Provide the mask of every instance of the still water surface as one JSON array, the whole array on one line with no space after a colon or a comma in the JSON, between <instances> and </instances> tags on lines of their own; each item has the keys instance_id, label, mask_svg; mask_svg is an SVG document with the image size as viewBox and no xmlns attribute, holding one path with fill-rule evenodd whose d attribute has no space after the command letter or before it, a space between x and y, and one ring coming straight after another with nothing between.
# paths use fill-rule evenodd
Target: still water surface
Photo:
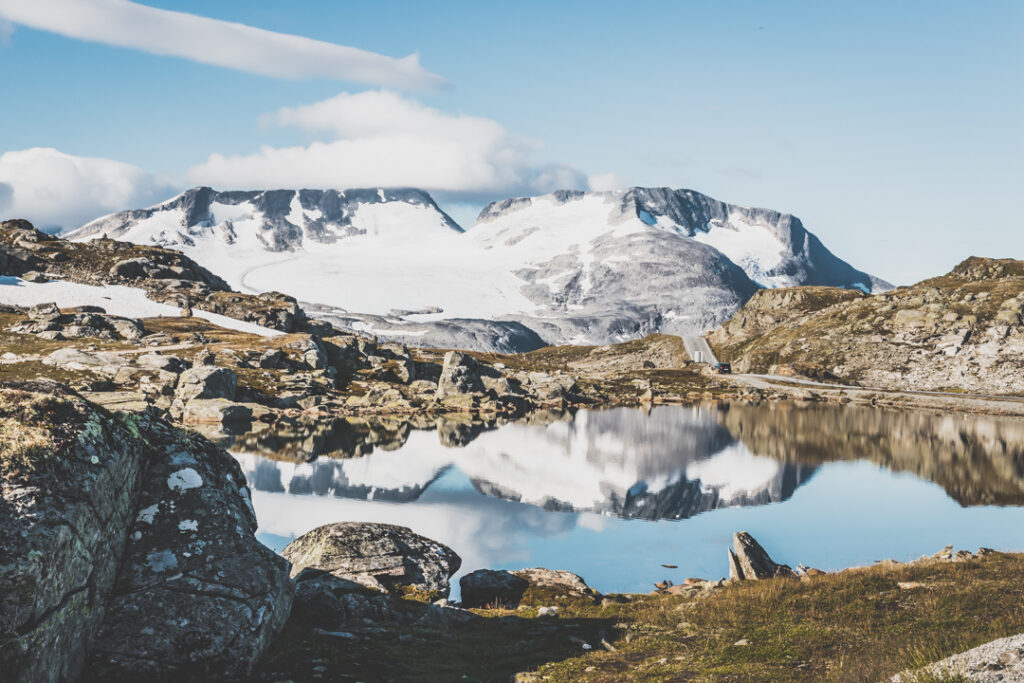
<instances>
[{"instance_id":1,"label":"still water surface","mask_svg":"<svg viewBox=\"0 0 1024 683\"><path fill-rule=\"evenodd\" d=\"M252 485L261 541L277 550L316 526L341 520L397 523L451 546L464 560L452 586L457 598L458 576L481 567L513 569L537 566L573 570L602 592L648 591L656 580L692 577L717 578L727 574L726 551L734 531L747 530L779 561L831 570L892 558L905 561L953 543L958 548L1024 550L1024 422L1014 419L897 411L864 407L786 404L618 409L536 417L529 422L495 426L442 421L429 430L402 423L339 422L314 434L265 432L237 437L230 446Z\"/></svg>"}]
</instances>

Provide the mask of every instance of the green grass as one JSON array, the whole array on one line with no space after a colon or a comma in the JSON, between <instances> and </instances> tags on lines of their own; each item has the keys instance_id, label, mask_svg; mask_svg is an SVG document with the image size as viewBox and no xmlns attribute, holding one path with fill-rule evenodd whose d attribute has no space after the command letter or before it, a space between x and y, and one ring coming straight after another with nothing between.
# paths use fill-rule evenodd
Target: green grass
<instances>
[{"instance_id":1,"label":"green grass","mask_svg":"<svg viewBox=\"0 0 1024 683\"><path fill-rule=\"evenodd\" d=\"M1019 578L1024 572L1024 556L997 553L984 559L955 563L887 565L821 576L808 581L781 579L731 584L704 597L644 595L623 603L593 604L585 601L563 604L558 619L535 619L535 610L475 610L484 617L478 625L445 636L399 627L350 642L314 635L295 623L260 668L303 680L319 665L325 679L420 681L451 680L507 681L518 672L535 672L537 681L884 681L897 672L917 668L988 641L1024 631L1024 593ZM906 590L897 587L901 581L922 582L926 587ZM946 676L924 681L957 681L963 679ZM422 605L406 602L402 609L423 609ZM603 636L615 650L605 650L599 642ZM587 652L575 639L582 639L594 647Z\"/></svg>"}]
</instances>

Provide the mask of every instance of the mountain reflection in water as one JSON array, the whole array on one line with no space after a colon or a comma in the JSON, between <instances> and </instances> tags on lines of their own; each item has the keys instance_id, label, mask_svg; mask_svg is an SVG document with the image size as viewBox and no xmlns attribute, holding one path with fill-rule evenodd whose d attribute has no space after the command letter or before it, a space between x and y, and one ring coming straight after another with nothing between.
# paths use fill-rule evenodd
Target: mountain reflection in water
<instances>
[{"instance_id":1,"label":"mountain reflection in water","mask_svg":"<svg viewBox=\"0 0 1024 683\"><path fill-rule=\"evenodd\" d=\"M463 572L486 566L512 568L545 564L578 572L607 590L639 590L661 576L660 562L679 564L680 570L715 577L725 572L724 553L732 531L748 528L773 551L798 550L798 557L779 556L781 561L815 563L828 569L894 556L901 560L957 542L1011 550L1023 544L1024 509L979 507L976 514L959 506L1024 505L1024 423L1008 418L898 411L865 406L786 403L658 407L648 412L632 409L537 414L518 422L486 423L467 420L340 420L287 423L224 439L248 477L265 542L276 547L320 524L348 519L403 524L452 546L465 560Z\"/></svg>"},{"instance_id":2,"label":"mountain reflection in water","mask_svg":"<svg viewBox=\"0 0 1024 683\"><path fill-rule=\"evenodd\" d=\"M397 442L377 442L377 450L352 458L320 457L309 463L287 463L250 455L237 455L252 485L257 490L401 502L414 501L452 466L467 475L476 491L495 498L532 504L546 510L585 511L641 519L680 519L717 508L765 504L785 500L816 468L755 456L719 421L719 412L706 409L655 410L650 413L621 409L583 412L542 423L511 423L488 429L482 424L439 422L440 439L430 432L399 428L375 428L367 434L394 434ZM452 431L458 431L465 438L451 439ZM364 451L366 440L355 450Z\"/></svg>"}]
</instances>

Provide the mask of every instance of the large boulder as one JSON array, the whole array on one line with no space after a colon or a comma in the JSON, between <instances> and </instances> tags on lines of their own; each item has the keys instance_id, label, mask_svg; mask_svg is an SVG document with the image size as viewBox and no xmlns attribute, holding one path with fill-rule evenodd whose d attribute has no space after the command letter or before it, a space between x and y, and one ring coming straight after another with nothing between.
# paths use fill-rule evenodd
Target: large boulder
<instances>
[{"instance_id":1,"label":"large boulder","mask_svg":"<svg viewBox=\"0 0 1024 683\"><path fill-rule=\"evenodd\" d=\"M334 575L378 590L401 593L410 589L414 592L424 593L431 597L446 597L449 592L449 579L461 567L461 558L447 546L418 535L406 527L372 523L343 522L321 526L296 539L285 548L282 554L292 563L292 574L296 575L308 566L329 572Z\"/></svg>"},{"instance_id":2,"label":"large boulder","mask_svg":"<svg viewBox=\"0 0 1024 683\"><path fill-rule=\"evenodd\" d=\"M186 424L229 424L247 422L253 420L253 412L250 406L222 399L192 399L184 407L182 418L182 422Z\"/></svg>"},{"instance_id":3,"label":"large boulder","mask_svg":"<svg viewBox=\"0 0 1024 683\"><path fill-rule=\"evenodd\" d=\"M235 400L237 389L237 376L235 372L227 368L205 365L198 365L183 372L180 376L176 392L176 397L185 402L195 399L211 399L222 398L231 401Z\"/></svg>"},{"instance_id":4,"label":"large boulder","mask_svg":"<svg viewBox=\"0 0 1024 683\"><path fill-rule=\"evenodd\" d=\"M445 355L436 393L437 398L442 400L454 396L469 394L482 394L485 390L480 374L479 364L472 357L457 351L449 351Z\"/></svg>"},{"instance_id":5,"label":"large boulder","mask_svg":"<svg viewBox=\"0 0 1024 683\"><path fill-rule=\"evenodd\" d=\"M73 681L82 670L87 653L102 622L135 511L135 503L145 462L143 449L128 428L103 411L54 382L0 383L0 679L11 681Z\"/></svg>"},{"instance_id":6,"label":"large boulder","mask_svg":"<svg viewBox=\"0 0 1024 683\"><path fill-rule=\"evenodd\" d=\"M132 416L133 426L145 436L149 462L120 574L107 605L106 616L90 655L89 677L98 681L134 681L151 676L180 680L245 677L289 617L293 592L286 561L255 539L256 520L245 478L235 460L225 451L205 439L144 416Z\"/></svg>"},{"instance_id":7,"label":"large boulder","mask_svg":"<svg viewBox=\"0 0 1024 683\"><path fill-rule=\"evenodd\" d=\"M733 548L729 550L730 581L753 580L780 577L794 577L798 575L788 565L781 565L773 561L760 544L748 533L744 531L735 533L733 539Z\"/></svg>"},{"instance_id":8,"label":"large boulder","mask_svg":"<svg viewBox=\"0 0 1024 683\"><path fill-rule=\"evenodd\" d=\"M244 477L235 459L207 440L145 415L113 415L54 382L0 383L0 679L7 681L71 681L83 676L87 680L219 680L245 677L288 617L293 589L284 560L255 540L256 523Z\"/></svg>"},{"instance_id":9,"label":"large boulder","mask_svg":"<svg viewBox=\"0 0 1024 683\"><path fill-rule=\"evenodd\" d=\"M295 578L295 596L292 610L294 617L311 626L329 630L342 630L364 624L368 621L377 623L398 621L401 617L394 609L391 597L358 583L340 578L326 571L309 567L300 572Z\"/></svg>"}]
</instances>

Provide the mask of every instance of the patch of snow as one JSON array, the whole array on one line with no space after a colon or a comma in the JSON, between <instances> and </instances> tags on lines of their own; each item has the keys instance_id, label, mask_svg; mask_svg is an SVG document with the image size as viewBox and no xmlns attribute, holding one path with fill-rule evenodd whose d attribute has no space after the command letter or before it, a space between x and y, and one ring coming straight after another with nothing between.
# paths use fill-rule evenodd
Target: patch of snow
<instances>
[{"instance_id":1,"label":"patch of snow","mask_svg":"<svg viewBox=\"0 0 1024 683\"><path fill-rule=\"evenodd\" d=\"M196 520L182 520L178 525L179 531L198 531L198 524Z\"/></svg>"}]
</instances>

